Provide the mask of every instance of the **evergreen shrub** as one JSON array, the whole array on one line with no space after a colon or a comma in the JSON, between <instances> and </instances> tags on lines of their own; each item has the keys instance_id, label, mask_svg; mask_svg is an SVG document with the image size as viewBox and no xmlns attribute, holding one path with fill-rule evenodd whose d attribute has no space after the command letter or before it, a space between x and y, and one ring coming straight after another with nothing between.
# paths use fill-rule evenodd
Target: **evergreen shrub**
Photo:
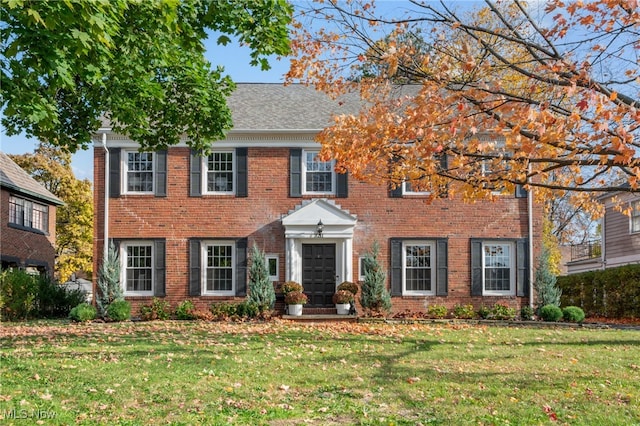
<instances>
[{"instance_id":1,"label":"evergreen shrub","mask_svg":"<svg viewBox=\"0 0 640 426\"><path fill-rule=\"evenodd\" d=\"M573 306L569 306L562 309L562 316L564 320L571 322L580 323L584 320L585 316L584 311L579 307Z\"/></svg>"},{"instance_id":2,"label":"evergreen shrub","mask_svg":"<svg viewBox=\"0 0 640 426\"><path fill-rule=\"evenodd\" d=\"M557 306L553 305L544 305L540 310L540 314L541 318L545 321L552 322L556 322L562 319L563 314L561 309Z\"/></svg>"},{"instance_id":3,"label":"evergreen shrub","mask_svg":"<svg viewBox=\"0 0 640 426\"><path fill-rule=\"evenodd\" d=\"M70 319L77 322L85 322L90 321L96 319L97 311L95 307L87 303L81 303L70 310L69 317Z\"/></svg>"},{"instance_id":4,"label":"evergreen shrub","mask_svg":"<svg viewBox=\"0 0 640 426\"><path fill-rule=\"evenodd\" d=\"M129 302L125 300L115 300L108 305L107 310L107 315L110 320L118 322L125 321L130 319L131 311L131 306Z\"/></svg>"}]
</instances>

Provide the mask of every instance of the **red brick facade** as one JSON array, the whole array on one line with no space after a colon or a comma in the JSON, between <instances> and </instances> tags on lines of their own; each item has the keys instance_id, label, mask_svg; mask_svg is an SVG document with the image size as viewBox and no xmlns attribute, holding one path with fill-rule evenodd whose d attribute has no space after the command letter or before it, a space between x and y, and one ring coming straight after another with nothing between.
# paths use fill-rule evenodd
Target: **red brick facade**
<instances>
[{"instance_id":1,"label":"red brick facade","mask_svg":"<svg viewBox=\"0 0 640 426\"><path fill-rule=\"evenodd\" d=\"M290 147L272 148L247 144L248 196L218 195L190 196L190 150L185 147L170 148L167 153L166 196L142 195L125 195L109 198L109 239L163 239L165 243L165 299L174 307L184 299L191 299L203 310L213 302L230 298L207 296L191 297L189 291L189 241L193 238L246 238L249 248L255 242L267 253L278 254L280 282L284 281L288 264L285 230L281 220L306 199L319 198L310 196L290 197ZM337 206L358 218L353 231L351 263L352 279L358 280L358 260L377 240L381 250L381 259L386 269L390 270L390 242L392 238L447 238L448 291L446 296L396 296L392 298L393 312L424 311L427 304L443 304L450 308L457 304L490 305L501 299L516 308L529 303L529 296L471 296L471 241L475 238L490 240L529 239L527 199L513 196L499 196L496 201L467 204L459 200L439 199L428 205L422 196L391 197L387 188L349 179L347 198L323 197L333 200ZM98 271L102 260L104 236L105 152L99 144L94 150L94 212L95 218L94 271ZM534 254L538 252L541 232L541 208L535 205L533 223ZM127 297L133 303L135 315L139 305L149 303L153 296Z\"/></svg>"}]
</instances>

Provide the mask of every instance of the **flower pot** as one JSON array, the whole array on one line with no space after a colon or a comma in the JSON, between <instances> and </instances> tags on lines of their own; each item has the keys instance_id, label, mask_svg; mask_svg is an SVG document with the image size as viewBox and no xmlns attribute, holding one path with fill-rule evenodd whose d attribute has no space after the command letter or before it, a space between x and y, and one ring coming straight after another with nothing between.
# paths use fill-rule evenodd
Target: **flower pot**
<instances>
[{"instance_id":1,"label":"flower pot","mask_svg":"<svg viewBox=\"0 0 640 426\"><path fill-rule=\"evenodd\" d=\"M296 304L294 305L288 305L288 314L294 316L300 316L302 315L302 311L303 305L301 304Z\"/></svg>"},{"instance_id":2,"label":"flower pot","mask_svg":"<svg viewBox=\"0 0 640 426\"><path fill-rule=\"evenodd\" d=\"M342 304L335 304L335 305L337 312L338 315L347 315L349 312L350 308L350 304L349 303L346 303Z\"/></svg>"}]
</instances>

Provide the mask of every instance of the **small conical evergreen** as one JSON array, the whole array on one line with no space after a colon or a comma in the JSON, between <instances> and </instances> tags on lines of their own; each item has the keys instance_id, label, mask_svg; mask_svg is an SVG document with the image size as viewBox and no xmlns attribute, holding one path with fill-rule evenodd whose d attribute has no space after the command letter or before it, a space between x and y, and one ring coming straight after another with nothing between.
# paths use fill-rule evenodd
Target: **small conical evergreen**
<instances>
[{"instance_id":1,"label":"small conical evergreen","mask_svg":"<svg viewBox=\"0 0 640 426\"><path fill-rule=\"evenodd\" d=\"M560 306L560 300L562 292L560 288L556 286L557 279L552 270L549 250L545 247L543 247L542 252L538 260L538 265L536 271L534 283L534 287L536 294L536 303L538 315L543 306L549 305Z\"/></svg>"},{"instance_id":2,"label":"small conical evergreen","mask_svg":"<svg viewBox=\"0 0 640 426\"><path fill-rule=\"evenodd\" d=\"M273 309L275 302L275 293L273 285L269 277L265 254L254 243L251 254L251 263L249 273L249 290L248 301L256 303L260 308L261 311Z\"/></svg>"},{"instance_id":3,"label":"small conical evergreen","mask_svg":"<svg viewBox=\"0 0 640 426\"><path fill-rule=\"evenodd\" d=\"M123 291L120 281L120 264L115 245L111 243L108 251L107 258L103 262L98 272L98 291L96 297L96 303L98 310L98 314L103 318L107 316L107 308L113 301L120 300L124 300Z\"/></svg>"},{"instance_id":4,"label":"small conical evergreen","mask_svg":"<svg viewBox=\"0 0 640 426\"><path fill-rule=\"evenodd\" d=\"M390 295L385 286L386 274L378 259L379 249L378 243L374 242L371 251L365 254L363 261L365 273L364 281L361 287L361 293L360 302L363 308L372 314L377 315L383 314L387 312L391 309L391 300Z\"/></svg>"}]
</instances>

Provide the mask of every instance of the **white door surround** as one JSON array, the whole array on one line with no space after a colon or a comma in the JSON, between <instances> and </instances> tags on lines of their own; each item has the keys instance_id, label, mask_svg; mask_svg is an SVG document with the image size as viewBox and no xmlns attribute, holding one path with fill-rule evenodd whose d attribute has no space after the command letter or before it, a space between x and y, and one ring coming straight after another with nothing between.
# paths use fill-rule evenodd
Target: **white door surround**
<instances>
[{"instance_id":1,"label":"white door surround","mask_svg":"<svg viewBox=\"0 0 640 426\"><path fill-rule=\"evenodd\" d=\"M285 261L285 281L291 281L302 282L302 244L327 243L336 243L336 286L343 281L353 281L353 233L357 220L355 215L351 215L348 211L342 209L331 200L323 199L313 199L304 201L282 218L282 223L285 229L286 246ZM320 233L318 223L322 222L322 228Z\"/></svg>"}]
</instances>

